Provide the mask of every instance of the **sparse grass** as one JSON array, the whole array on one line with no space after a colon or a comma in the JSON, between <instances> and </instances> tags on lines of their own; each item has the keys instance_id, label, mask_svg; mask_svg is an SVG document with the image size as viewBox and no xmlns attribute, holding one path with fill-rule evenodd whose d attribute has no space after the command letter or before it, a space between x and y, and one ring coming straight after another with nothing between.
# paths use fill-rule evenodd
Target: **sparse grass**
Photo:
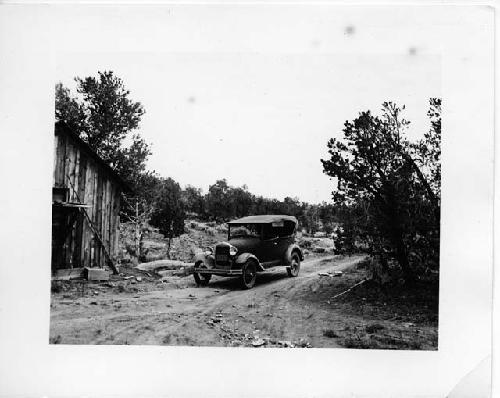
<instances>
[{"instance_id":1,"label":"sparse grass","mask_svg":"<svg viewBox=\"0 0 500 398\"><path fill-rule=\"evenodd\" d=\"M62 340L62 339L61 335L58 335L54 337L50 337L49 342L49 344L60 344Z\"/></svg>"},{"instance_id":2,"label":"sparse grass","mask_svg":"<svg viewBox=\"0 0 500 398\"><path fill-rule=\"evenodd\" d=\"M367 333L372 334L377 332L378 331L385 329L386 328L382 325L378 323L373 323L375 324L368 325L365 329Z\"/></svg>"},{"instance_id":3,"label":"sparse grass","mask_svg":"<svg viewBox=\"0 0 500 398\"><path fill-rule=\"evenodd\" d=\"M171 340L171 336L172 335L168 334L162 339L162 343L165 344L169 344Z\"/></svg>"},{"instance_id":4,"label":"sparse grass","mask_svg":"<svg viewBox=\"0 0 500 398\"><path fill-rule=\"evenodd\" d=\"M372 342L370 338L365 336L366 337L352 336L347 336L349 337L345 337L340 341L341 345L347 348L364 349L375 349L379 348L378 344L375 343L377 342Z\"/></svg>"},{"instance_id":5,"label":"sparse grass","mask_svg":"<svg viewBox=\"0 0 500 398\"><path fill-rule=\"evenodd\" d=\"M61 293L63 290L61 285L60 284L53 281L51 285L51 292L54 293Z\"/></svg>"},{"instance_id":6,"label":"sparse grass","mask_svg":"<svg viewBox=\"0 0 500 398\"><path fill-rule=\"evenodd\" d=\"M334 338L339 337L335 330L329 329L327 329L323 331L323 335L326 337L330 338Z\"/></svg>"},{"instance_id":7,"label":"sparse grass","mask_svg":"<svg viewBox=\"0 0 500 398\"><path fill-rule=\"evenodd\" d=\"M300 301L304 300L313 305L318 302L323 308L333 311L340 317L345 327L323 330L323 336L336 339L336 343L346 348L428 350L435 350L438 346L438 313L439 287L437 281L420 281L413 286L406 286L396 283L391 285L381 286L371 281L367 281L340 297L332 298L338 294L347 290L365 278L369 275L369 267L362 263L355 266L338 278L321 277L311 281L309 289L305 289L293 299Z\"/></svg>"},{"instance_id":8,"label":"sparse grass","mask_svg":"<svg viewBox=\"0 0 500 398\"><path fill-rule=\"evenodd\" d=\"M419 339L413 337L409 339L398 338L394 336L386 335L364 335L355 333L355 334L345 336L339 340L339 344L347 348L362 349L397 349L418 350L423 348L423 342Z\"/></svg>"},{"instance_id":9,"label":"sparse grass","mask_svg":"<svg viewBox=\"0 0 500 398\"><path fill-rule=\"evenodd\" d=\"M371 318L405 322L410 322L418 324L437 326L438 320L438 312L439 290L438 284L434 282L419 283L412 287L402 286L397 284L385 287L381 287L372 282L368 282L358 287L348 294L339 298L345 306L346 312L367 316Z\"/></svg>"},{"instance_id":10,"label":"sparse grass","mask_svg":"<svg viewBox=\"0 0 500 398\"><path fill-rule=\"evenodd\" d=\"M126 290L125 286L120 284L121 285L118 285L117 289L119 293L121 293L126 292L127 288Z\"/></svg>"}]
</instances>

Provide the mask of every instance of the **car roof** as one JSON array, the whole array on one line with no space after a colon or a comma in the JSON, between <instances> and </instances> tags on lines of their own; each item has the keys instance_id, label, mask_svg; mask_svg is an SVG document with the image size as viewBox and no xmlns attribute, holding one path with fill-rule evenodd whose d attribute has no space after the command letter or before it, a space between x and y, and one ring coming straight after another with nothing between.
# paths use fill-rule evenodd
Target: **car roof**
<instances>
[{"instance_id":1,"label":"car roof","mask_svg":"<svg viewBox=\"0 0 500 398\"><path fill-rule=\"evenodd\" d=\"M252 216L248 216L235 220L229 222L228 224L266 224L276 222L287 221L291 221L297 224L297 220L294 216L282 215L254 215Z\"/></svg>"}]
</instances>

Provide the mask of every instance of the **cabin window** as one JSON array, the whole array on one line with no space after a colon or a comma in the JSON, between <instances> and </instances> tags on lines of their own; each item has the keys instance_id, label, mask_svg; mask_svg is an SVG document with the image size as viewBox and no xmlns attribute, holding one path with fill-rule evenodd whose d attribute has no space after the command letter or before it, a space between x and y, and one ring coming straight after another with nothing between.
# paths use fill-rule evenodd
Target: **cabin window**
<instances>
[{"instance_id":1,"label":"cabin window","mask_svg":"<svg viewBox=\"0 0 500 398\"><path fill-rule=\"evenodd\" d=\"M61 187L53 187L53 202L56 203L63 203L68 202L69 198L69 188Z\"/></svg>"}]
</instances>

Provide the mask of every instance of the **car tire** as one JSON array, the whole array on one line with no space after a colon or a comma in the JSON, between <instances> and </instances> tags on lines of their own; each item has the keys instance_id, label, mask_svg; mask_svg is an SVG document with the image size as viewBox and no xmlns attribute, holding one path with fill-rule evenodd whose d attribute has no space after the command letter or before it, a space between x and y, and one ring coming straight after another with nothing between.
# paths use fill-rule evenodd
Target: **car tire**
<instances>
[{"instance_id":1,"label":"car tire","mask_svg":"<svg viewBox=\"0 0 500 398\"><path fill-rule=\"evenodd\" d=\"M256 279L257 271L257 267L254 260L247 260L244 264L242 268L242 274L240 279L242 287L245 289L250 289L254 286Z\"/></svg>"},{"instance_id":2,"label":"car tire","mask_svg":"<svg viewBox=\"0 0 500 398\"><path fill-rule=\"evenodd\" d=\"M299 273L300 269L300 258L299 254L295 252L295 253L292 254L291 259L290 266L287 267L287 270L288 276L293 277L297 277Z\"/></svg>"},{"instance_id":3,"label":"car tire","mask_svg":"<svg viewBox=\"0 0 500 398\"><path fill-rule=\"evenodd\" d=\"M210 274L201 274L195 271L198 269L196 268L200 268L201 264L197 264L194 268L193 274L195 281L198 286L204 286L208 285L212 275Z\"/></svg>"}]
</instances>

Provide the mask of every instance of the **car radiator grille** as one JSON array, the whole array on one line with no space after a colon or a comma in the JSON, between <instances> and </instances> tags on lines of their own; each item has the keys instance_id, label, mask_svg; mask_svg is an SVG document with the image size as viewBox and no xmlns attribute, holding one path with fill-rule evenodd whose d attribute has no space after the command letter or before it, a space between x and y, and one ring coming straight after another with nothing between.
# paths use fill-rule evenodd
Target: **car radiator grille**
<instances>
[{"instance_id":1,"label":"car radiator grille","mask_svg":"<svg viewBox=\"0 0 500 398\"><path fill-rule=\"evenodd\" d=\"M216 246L215 251L215 258L216 266L221 268L225 268L230 266L230 257L229 253L230 249L229 246L225 245L220 245L222 246Z\"/></svg>"}]
</instances>

